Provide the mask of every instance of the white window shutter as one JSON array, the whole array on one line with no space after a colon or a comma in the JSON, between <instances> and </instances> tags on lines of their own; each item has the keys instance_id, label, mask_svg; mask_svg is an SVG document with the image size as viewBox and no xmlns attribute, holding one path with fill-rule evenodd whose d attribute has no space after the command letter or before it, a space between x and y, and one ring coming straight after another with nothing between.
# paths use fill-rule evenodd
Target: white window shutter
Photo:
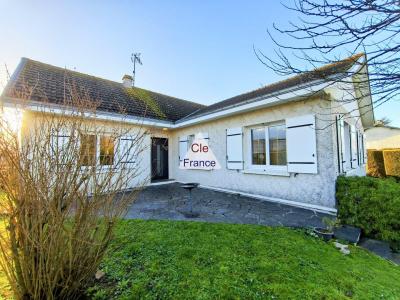
<instances>
[{"instance_id":1,"label":"white window shutter","mask_svg":"<svg viewBox=\"0 0 400 300\"><path fill-rule=\"evenodd\" d=\"M64 156L68 154L63 152L68 151L68 144L70 140L70 136L68 133L62 132L58 132L51 136L51 152L52 156L58 159L63 159Z\"/></svg>"},{"instance_id":2,"label":"white window shutter","mask_svg":"<svg viewBox=\"0 0 400 300\"><path fill-rule=\"evenodd\" d=\"M208 144L209 140L209 137L208 132L201 132L194 138L199 139L200 135L202 138L202 139L206 140Z\"/></svg>"},{"instance_id":3,"label":"white window shutter","mask_svg":"<svg viewBox=\"0 0 400 300\"><path fill-rule=\"evenodd\" d=\"M362 136L360 131L357 131L357 147L358 153L357 157L358 161L358 165L361 166L362 164Z\"/></svg>"},{"instance_id":4,"label":"white window shutter","mask_svg":"<svg viewBox=\"0 0 400 300\"><path fill-rule=\"evenodd\" d=\"M356 168L357 164L357 157L358 153L357 144L357 133L354 125L350 125L351 143L351 166L352 168Z\"/></svg>"},{"instance_id":5,"label":"white window shutter","mask_svg":"<svg viewBox=\"0 0 400 300\"><path fill-rule=\"evenodd\" d=\"M344 144L343 139L343 120L341 119L341 115L337 115L336 118L336 140L337 148L338 172L341 173L342 173L344 169L343 162L343 148Z\"/></svg>"},{"instance_id":6,"label":"white window shutter","mask_svg":"<svg viewBox=\"0 0 400 300\"><path fill-rule=\"evenodd\" d=\"M183 161L186 155L188 147L188 140L187 136L182 136L184 137L179 137L179 161Z\"/></svg>"},{"instance_id":7,"label":"white window shutter","mask_svg":"<svg viewBox=\"0 0 400 300\"><path fill-rule=\"evenodd\" d=\"M315 115L306 115L287 119L286 120L286 126L287 130L286 134L287 140L287 150L288 172L299 173L317 174L318 170L317 165L316 133L315 128Z\"/></svg>"},{"instance_id":8,"label":"white window shutter","mask_svg":"<svg viewBox=\"0 0 400 300\"><path fill-rule=\"evenodd\" d=\"M341 153L340 151L341 158L342 172L345 172L346 166L346 162L348 159L346 156L347 151L346 147L345 132L345 124L343 118L343 116L342 115L340 121L339 119L340 129L340 137Z\"/></svg>"},{"instance_id":9,"label":"white window shutter","mask_svg":"<svg viewBox=\"0 0 400 300\"><path fill-rule=\"evenodd\" d=\"M239 170L243 169L243 148L242 144L243 136L243 132L241 126L236 128L231 128L226 130L226 139L227 151L226 155L227 169L232 169Z\"/></svg>"},{"instance_id":10,"label":"white window shutter","mask_svg":"<svg viewBox=\"0 0 400 300\"><path fill-rule=\"evenodd\" d=\"M366 164L367 162L367 150L365 141L366 139L366 135L364 134L362 134L362 143L363 159L363 164Z\"/></svg>"},{"instance_id":11,"label":"white window shutter","mask_svg":"<svg viewBox=\"0 0 400 300\"><path fill-rule=\"evenodd\" d=\"M135 163L136 149L135 140L133 137L129 136L123 136L119 139L118 152L117 150L118 156L118 162L121 164L133 164Z\"/></svg>"}]
</instances>

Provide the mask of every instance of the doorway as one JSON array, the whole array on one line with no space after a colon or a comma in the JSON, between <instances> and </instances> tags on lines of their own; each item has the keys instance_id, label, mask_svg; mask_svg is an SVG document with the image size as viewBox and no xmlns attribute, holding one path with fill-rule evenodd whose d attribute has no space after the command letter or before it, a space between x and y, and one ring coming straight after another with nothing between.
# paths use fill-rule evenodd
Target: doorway
<instances>
[{"instance_id":1,"label":"doorway","mask_svg":"<svg viewBox=\"0 0 400 300\"><path fill-rule=\"evenodd\" d=\"M168 171L168 138L151 138L151 167L152 171L151 176L151 180L153 181L165 179L168 179L169 176Z\"/></svg>"}]
</instances>

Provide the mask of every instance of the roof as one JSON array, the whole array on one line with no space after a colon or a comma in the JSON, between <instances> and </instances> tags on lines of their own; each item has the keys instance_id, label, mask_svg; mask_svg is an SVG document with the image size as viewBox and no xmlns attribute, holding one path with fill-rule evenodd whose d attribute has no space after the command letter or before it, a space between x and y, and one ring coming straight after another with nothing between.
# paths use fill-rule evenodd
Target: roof
<instances>
[{"instance_id":1,"label":"roof","mask_svg":"<svg viewBox=\"0 0 400 300\"><path fill-rule=\"evenodd\" d=\"M315 81L323 80L333 75L339 74L348 75L348 71L355 63L358 59L365 55L364 53L360 53L339 61L335 62L313 70L313 71L303 73L289 78L263 87L258 89L235 96L203 108L191 115L190 118L205 114L232 106L241 104L256 98L274 94L295 87Z\"/></svg>"},{"instance_id":2,"label":"roof","mask_svg":"<svg viewBox=\"0 0 400 300\"><path fill-rule=\"evenodd\" d=\"M247 103L261 97L276 95L286 91L320 82L334 75L340 75L347 76L349 69L365 54L361 53L339 61L298 75L216 103L209 106L165 95L136 87L132 88L126 88L119 82L112 81L43 63L22 57L21 62L3 93L2 97L19 98L25 98L32 101L47 102L53 104L67 104L73 91L78 93L82 97L86 97L96 102L98 110L103 111L117 113L123 112L129 115L169 121L174 123L179 120L186 120L239 105ZM29 96L25 96L27 90L32 91Z\"/></svg>"},{"instance_id":3,"label":"roof","mask_svg":"<svg viewBox=\"0 0 400 300\"><path fill-rule=\"evenodd\" d=\"M25 58L23 58L10 83L3 93L3 97L20 98L33 101L44 102L55 104L68 105L68 99L71 99L71 94L81 97L85 97L95 102L97 110L101 111L117 113L123 112L129 115L169 121L173 122L184 117L205 106L200 104L165 95L155 92L139 88L126 88L120 82L116 82L58 67Z\"/></svg>"}]
</instances>

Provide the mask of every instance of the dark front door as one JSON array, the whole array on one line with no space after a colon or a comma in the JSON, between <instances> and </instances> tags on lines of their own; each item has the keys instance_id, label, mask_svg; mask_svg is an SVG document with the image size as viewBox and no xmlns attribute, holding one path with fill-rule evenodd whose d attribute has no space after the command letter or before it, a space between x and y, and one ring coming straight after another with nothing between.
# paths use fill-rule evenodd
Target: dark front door
<instances>
[{"instance_id":1,"label":"dark front door","mask_svg":"<svg viewBox=\"0 0 400 300\"><path fill-rule=\"evenodd\" d=\"M151 154L152 180L168 179L168 138L152 138Z\"/></svg>"}]
</instances>

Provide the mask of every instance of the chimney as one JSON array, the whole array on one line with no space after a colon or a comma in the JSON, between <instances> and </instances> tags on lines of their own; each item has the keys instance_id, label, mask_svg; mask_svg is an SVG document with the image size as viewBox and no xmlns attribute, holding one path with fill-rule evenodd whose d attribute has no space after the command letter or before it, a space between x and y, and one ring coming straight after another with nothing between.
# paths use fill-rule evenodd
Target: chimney
<instances>
[{"instance_id":1,"label":"chimney","mask_svg":"<svg viewBox=\"0 0 400 300\"><path fill-rule=\"evenodd\" d=\"M122 83L124 87L129 88L133 86L133 77L130 75L125 74L122 79Z\"/></svg>"}]
</instances>

